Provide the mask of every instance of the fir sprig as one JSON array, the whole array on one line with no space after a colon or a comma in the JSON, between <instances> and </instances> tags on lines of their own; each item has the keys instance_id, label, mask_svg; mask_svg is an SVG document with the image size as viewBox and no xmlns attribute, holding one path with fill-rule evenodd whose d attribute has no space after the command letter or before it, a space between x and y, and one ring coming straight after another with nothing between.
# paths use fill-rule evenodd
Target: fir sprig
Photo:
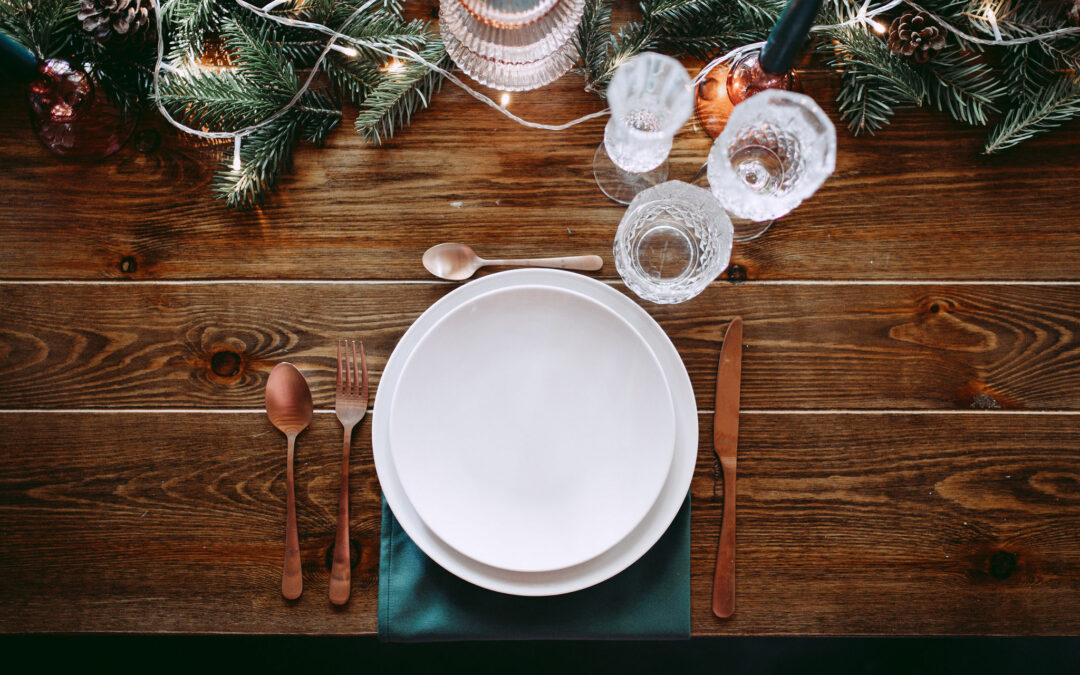
<instances>
[{"instance_id":1,"label":"fir sprig","mask_svg":"<svg viewBox=\"0 0 1080 675\"><path fill-rule=\"evenodd\" d=\"M984 150L988 154L993 154L1014 146L1035 136L1049 131L1080 115L1080 83L1070 79L1061 79L1053 86L1032 100L1024 102L1008 112L991 133Z\"/></svg>"},{"instance_id":2,"label":"fir sprig","mask_svg":"<svg viewBox=\"0 0 1080 675\"><path fill-rule=\"evenodd\" d=\"M392 136L396 130L410 123L412 115L429 105L433 96L441 87L443 76L437 71L415 62L407 62L395 71L387 71L382 79L365 98L355 123L355 128L371 143L379 145ZM428 45L417 53L425 60L443 69L452 67L442 42L433 37Z\"/></svg>"},{"instance_id":3,"label":"fir sprig","mask_svg":"<svg viewBox=\"0 0 1080 675\"><path fill-rule=\"evenodd\" d=\"M305 0L278 6L274 12L289 13L335 29L361 42L351 44L360 52L354 57L330 51L320 63L317 59L326 48L325 35L315 30L281 25L227 3L209 5L201 0L176 0L179 5L169 13L179 37L174 53L184 60L197 62L211 30L223 43L230 60L227 68L195 68L185 75L171 75L163 80L159 99L173 115L189 126L228 133L264 124L241 139L238 168L233 166L233 156L227 153L214 180L214 191L232 206L247 208L259 205L291 165L295 147L301 139L321 144L341 118L341 99L361 107L356 130L377 144L407 124L416 111L428 105L442 78L423 64L407 62L400 71L387 69L388 53L400 49L416 50L430 62L450 67L444 48L425 21L404 21L399 0L387 0L354 16L362 0ZM296 105L283 114L278 113L296 96L308 76L297 71L318 66L331 86L304 92Z\"/></svg>"},{"instance_id":4,"label":"fir sprig","mask_svg":"<svg viewBox=\"0 0 1080 675\"><path fill-rule=\"evenodd\" d=\"M881 40L864 29L851 26L829 31L829 39L821 43L820 50L824 55L826 64L841 72L842 82L838 103L841 115L853 133L874 132L888 123L896 108L922 105L929 95L927 84L917 71L903 59L893 54Z\"/></svg>"},{"instance_id":5,"label":"fir sprig","mask_svg":"<svg viewBox=\"0 0 1080 675\"><path fill-rule=\"evenodd\" d=\"M992 113L998 111L995 102L1007 93L1005 86L998 81L989 65L977 54L955 50L943 52L922 67L929 83L928 98L938 109L967 124L981 126L987 124Z\"/></svg>"},{"instance_id":6,"label":"fir sprig","mask_svg":"<svg viewBox=\"0 0 1080 675\"><path fill-rule=\"evenodd\" d=\"M41 0L32 3L25 0L0 0L0 29L21 44L32 51L38 59L48 59L63 55L72 48L72 42L76 39L78 2L67 0Z\"/></svg>"}]
</instances>

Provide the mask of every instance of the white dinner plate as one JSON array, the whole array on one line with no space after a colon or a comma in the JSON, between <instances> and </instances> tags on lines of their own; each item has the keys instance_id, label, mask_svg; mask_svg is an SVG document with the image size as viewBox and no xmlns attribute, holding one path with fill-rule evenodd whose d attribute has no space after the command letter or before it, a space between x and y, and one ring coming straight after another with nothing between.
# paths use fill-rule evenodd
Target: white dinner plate
<instances>
[{"instance_id":1,"label":"white dinner plate","mask_svg":"<svg viewBox=\"0 0 1080 675\"><path fill-rule=\"evenodd\" d=\"M383 370L372 416L373 456L383 494L405 532L426 555L453 574L473 584L499 592L528 596L558 595L590 587L619 573L638 559L656 543L678 513L688 491L697 456L698 431L696 403L689 377L677 352L665 333L647 313L632 300L610 286L581 275L555 270L516 270L487 276L457 288L435 303L415 321L399 342ZM600 302L626 320L648 343L663 369L674 406L676 429L673 458L667 478L653 507L639 524L622 540L598 556L580 564L557 570L541 572L519 572L486 565L466 556L443 541L425 524L407 498L392 460L389 430L389 410L402 368L412 350L432 326L458 306L489 291L523 285L543 285L577 292Z\"/></svg>"},{"instance_id":2,"label":"white dinner plate","mask_svg":"<svg viewBox=\"0 0 1080 675\"><path fill-rule=\"evenodd\" d=\"M652 508L670 470L675 436L674 411L665 376L649 345L624 319L601 303L573 291L550 286L515 285L472 298L445 314L413 347L400 372L391 402L389 428L392 459L405 495L425 524L443 541L479 563L512 571L543 572L570 567L594 558L626 537Z\"/></svg>"}]
</instances>

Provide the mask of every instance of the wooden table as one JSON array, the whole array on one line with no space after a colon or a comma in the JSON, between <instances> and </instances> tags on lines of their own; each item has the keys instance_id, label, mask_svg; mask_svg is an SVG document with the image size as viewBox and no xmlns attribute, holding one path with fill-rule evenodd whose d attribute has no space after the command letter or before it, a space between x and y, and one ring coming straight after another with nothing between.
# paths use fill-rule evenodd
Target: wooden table
<instances>
[{"instance_id":1,"label":"wooden table","mask_svg":"<svg viewBox=\"0 0 1080 675\"><path fill-rule=\"evenodd\" d=\"M460 240L492 255L604 254L603 278L625 293L611 263L611 240L624 209L604 198L593 184L590 162L605 122L593 121L560 134L523 129L448 86L414 123L381 149L366 148L347 118L323 151L305 147L265 209L234 213L209 197L214 157L148 119L141 128L164 131L161 147L142 152L134 143L98 166L63 163L38 145L17 102L0 109L4 137L0 175L0 530L0 630L369 634L375 630L380 503L367 422L357 434L350 482L355 566L352 603L336 610L325 599L337 500L340 427L331 412L336 337L365 340L374 385L397 340L419 314L456 286L432 280L418 263L426 246ZM672 337L692 376L700 411L701 445L693 484L693 634L1076 634L1080 629L1080 130L1077 124L997 157L979 155L984 132L962 127L931 111L905 111L879 136L854 138L840 127L837 171L819 193L757 241L736 246L730 270L695 300L674 307L642 303ZM735 314L746 318L740 454L737 612L730 621L715 620L708 604L723 488L710 445L715 368L724 327ZM294 605L279 594L284 514L284 441L262 414L263 386L272 364L288 359L308 373L320 413L298 445L298 496L306 594ZM530 120L563 121L597 109L601 104L569 76L546 90L512 97L512 109ZM670 176L688 181L706 156L710 141L693 123L676 138ZM809 70L806 87L835 118L834 83L823 71Z\"/></svg>"}]
</instances>

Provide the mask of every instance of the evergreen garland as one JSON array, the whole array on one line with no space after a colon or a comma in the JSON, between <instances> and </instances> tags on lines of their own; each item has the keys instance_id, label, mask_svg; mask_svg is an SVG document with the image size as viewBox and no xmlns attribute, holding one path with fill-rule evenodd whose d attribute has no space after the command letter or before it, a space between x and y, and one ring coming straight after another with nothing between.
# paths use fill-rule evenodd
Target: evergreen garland
<instances>
[{"instance_id":1,"label":"evergreen garland","mask_svg":"<svg viewBox=\"0 0 1080 675\"><path fill-rule=\"evenodd\" d=\"M812 47L839 76L838 108L852 133L875 132L887 125L897 109L929 105L963 123L991 127L984 152L997 153L1080 116L1080 38L1076 33L1019 45L983 45L963 41L949 31L944 49L921 65L893 52L884 38L861 24L814 33ZM327 37L317 30L282 26L226 0L162 0L166 62L187 72L161 77L160 103L178 120L190 126L215 131L235 131L269 118L296 95L326 44ZM360 108L355 127L371 144L380 144L410 122L412 115L427 106L442 84L440 73L409 61L392 65L384 52L361 48L355 57L333 51L320 63L316 86L305 93L295 107L242 140L239 169L228 152L214 179L214 191L234 207L258 206L290 164L296 147L301 140L320 144L341 120L343 103ZM787 0L641 0L639 17L613 30L611 0L586 0L583 19L574 39L579 56L575 71L585 79L587 89L602 96L611 76L625 60L646 49L705 61L736 47L765 39ZM97 43L77 19L79 0L0 0L0 30L43 57L93 64L93 75L115 101L133 110L150 102L156 45L153 36L116 45ZM1022 38L1069 26L1080 10L1077 0L917 0L904 3L877 18L885 25L905 11L925 10L939 23L988 40ZM432 24L404 20L400 0L382 0L348 22L363 0L295 0L275 6L274 13L319 24L354 37L404 47L445 69L452 65ZM865 0L825 0L818 24L837 24L856 16ZM986 9L994 9L997 34ZM876 0L866 6L871 10L886 3Z\"/></svg>"}]
</instances>

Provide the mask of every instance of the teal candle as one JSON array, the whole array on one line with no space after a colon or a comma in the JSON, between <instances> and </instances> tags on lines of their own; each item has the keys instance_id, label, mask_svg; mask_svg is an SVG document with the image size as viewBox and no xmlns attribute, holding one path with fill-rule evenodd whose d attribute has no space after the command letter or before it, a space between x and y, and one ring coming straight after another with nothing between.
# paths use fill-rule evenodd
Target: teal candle
<instances>
[{"instance_id":1,"label":"teal candle","mask_svg":"<svg viewBox=\"0 0 1080 675\"><path fill-rule=\"evenodd\" d=\"M791 69L804 43L823 0L791 0L771 32L760 54L760 63L763 70L769 73L785 73Z\"/></svg>"},{"instance_id":2,"label":"teal candle","mask_svg":"<svg viewBox=\"0 0 1080 675\"><path fill-rule=\"evenodd\" d=\"M0 69L9 77L20 82L28 82L36 78L37 72L37 59L31 51L4 33L0 32Z\"/></svg>"}]
</instances>

